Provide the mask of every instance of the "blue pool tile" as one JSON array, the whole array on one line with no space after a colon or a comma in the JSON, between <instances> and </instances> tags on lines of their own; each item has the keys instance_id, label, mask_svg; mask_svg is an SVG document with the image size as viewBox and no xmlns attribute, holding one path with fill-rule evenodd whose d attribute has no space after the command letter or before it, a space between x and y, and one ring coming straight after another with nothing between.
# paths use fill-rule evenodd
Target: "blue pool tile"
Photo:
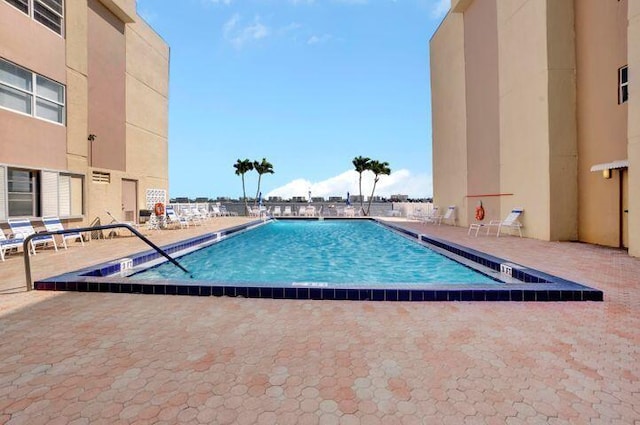
<instances>
[{"instance_id":1,"label":"blue pool tile","mask_svg":"<svg viewBox=\"0 0 640 425\"><path fill-rule=\"evenodd\" d=\"M321 300L322 298L322 292L320 288L310 288L309 291L309 299L317 300Z\"/></svg>"},{"instance_id":2,"label":"blue pool tile","mask_svg":"<svg viewBox=\"0 0 640 425\"><path fill-rule=\"evenodd\" d=\"M326 300L335 300L335 290L332 288L322 288L321 291L321 299Z\"/></svg>"},{"instance_id":3,"label":"blue pool tile","mask_svg":"<svg viewBox=\"0 0 640 425\"><path fill-rule=\"evenodd\" d=\"M224 295L224 291L223 287L217 286L213 286L211 289L212 296L220 297Z\"/></svg>"},{"instance_id":4,"label":"blue pool tile","mask_svg":"<svg viewBox=\"0 0 640 425\"><path fill-rule=\"evenodd\" d=\"M550 290L548 291L549 297L548 301L561 301L561 292L559 291L554 290Z\"/></svg>"},{"instance_id":5,"label":"blue pool tile","mask_svg":"<svg viewBox=\"0 0 640 425\"><path fill-rule=\"evenodd\" d=\"M462 300L461 291L457 290L451 290L449 291L448 292L448 301L460 301Z\"/></svg>"},{"instance_id":6,"label":"blue pool tile","mask_svg":"<svg viewBox=\"0 0 640 425\"><path fill-rule=\"evenodd\" d=\"M461 301L473 301L473 291L469 290L462 290L461 292L460 290L461 296Z\"/></svg>"},{"instance_id":7,"label":"blue pool tile","mask_svg":"<svg viewBox=\"0 0 640 425\"><path fill-rule=\"evenodd\" d=\"M153 285L141 285L141 292L144 294L153 294L154 292L154 290Z\"/></svg>"},{"instance_id":8,"label":"blue pool tile","mask_svg":"<svg viewBox=\"0 0 640 425\"><path fill-rule=\"evenodd\" d=\"M347 300L347 290L343 289L335 289L334 292L334 298L337 300Z\"/></svg>"},{"instance_id":9,"label":"blue pool tile","mask_svg":"<svg viewBox=\"0 0 640 425\"><path fill-rule=\"evenodd\" d=\"M371 289L372 300L375 301L385 301L385 290L381 289L373 289L372 291Z\"/></svg>"},{"instance_id":10,"label":"blue pool tile","mask_svg":"<svg viewBox=\"0 0 640 425\"><path fill-rule=\"evenodd\" d=\"M435 301L447 301L449 300L448 295L448 291L444 290L440 290L442 291L435 291Z\"/></svg>"},{"instance_id":11,"label":"blue pool tile","mask_svg":"<svg viewBox=\"0 0 640 425\"><path fill-rule=\"evenodd\" d=\"M177 288L177 295L187 295L189 294L189 290L187 286L182 285L178 285Z\"/></svg>"},{"instance_id":12,"label":"blue pool tile","mask_svg":"<svg viewBox=\"0 0 640 425\"><path fill-rule=\"evenodd\" d=\"M199 286L199 295L202 296L211 296L212 292L212 287L208 285L201 285L203 286Z\"/></svg>"},{"instance_id":13,"label":"blue pool tile","mask_svg":"<svg viewBox=\"0 0 640 425\"><path fill-rule=\"evenodd\" d=\"M260 297L265 298L274 298L274 289L276 288L262 287L260 289L259 287Z\"/></svg>"},{"instance_id":14,"label":"blue pool tile","mask_svg":"<svg viewBox=\"0 0 640 425\"><path fill-rule=\"evenodd\" d=\"M260 288L256 287L249 287L247 292L247 296L250 298L259 298L260 296Z\"/></svg>"},{"instance_id":15,"label":"blue pool tile","mask_svg":"<svg viewBox=\"0 0 640 425\"><path fill-rule=\"evenodd\" d=\"M424 301L437 301L437 297L436 292L438 291L428 290L427 291L423 291L423 297Z\"/></svg>"},{"instance_id":16,"label":"blue pool tile","mask_svg":"<svg viewBox=\"0 0 640 425\"><path fill-rule=\"evenodd\" d=\"M486 291L484 290L473 290L472 293L472 300L475 301L485 301L486 299Z\"/></svg>"},{"instance_id":17,"label":"blue pool tile","mask_svg":"<svg viewBox=\"0 0 640 425\"><path fill-rule=\"evenodd\" d=\"M234 297L237 295L236 292L236 287L232 286L225 286L224 289L224 295L227 296Z\"/></svg>"},{"instance_id":18,"label":"blue pool tile","mask_svg":"<svg viewBox=\"0 0 640 425\"><path fill-rule=\"evenodd\" d=\"M309 288L297 288L296 297L296 299L309 299L310 297L309 292Z\"/></svg>"},{"instance_id":19,"label":"blue pool tile","mask_svg":"<svg viewBox=\"0 0 640 425\"><path fill-rule=\"evenodd\" d=\"M510 293L510 297L511 301L524 301L524 297L523 292L525 291L519 290L511 290Z\"/></svg>"},{"instance_id":20,"label":"blue pool tile","mask_svg":"<svg viewBox=\"0 0 640 425\"><path fill-rule=\"evenodd\" d=\"M359 300L364 301L371 300L373 299L372 290L370 289L360 289L358 290L359 296Z\"/></svg>"},{"instance_id":21,"label":"blue pool tile","mask_svg":"<svg viewBox=\"0 0 640 425\"><path fill-rule=\"evenodd\" d=\"M399 297L398 292L398 290L390 289L386 289L388 290L384 290L385 294L385 300L388 301L398 301Z\"/></svg>"},{"instance_id":22,"label":"blue pool tile","mask_svg":"<svg viewBox=\"0 0 640 425\"><path fill-rule=\"evenodd\" d=\"M410 293L410 297L411 301L417 301L419 302L424 301L424 291L420 290L411 290Z\"/></svg>"},{"instance_id":23,"label":"blue pool tile","mask_svg":"<svg viewBox=\"0 0 640 425\"><path fill-rule=\"evenodd\" d=\"M283 288L273 288L273 298L276 299L281 299L285 298L285 289Z\"/></svg>"},{"instance_id":24,"label":"blue pool tile","mask_svg":"<svg viewBox=\"0 0 640 425\"><path fill-rule=\"evenodd\" d=\"M398 290L398 301L410 301L411 299L411 291L409 290Z\"/></svg>"},{"instance_id":25,"label":"blue pool tile","mask_svg":"<svg viewBox=\"0 0 640 425\"><path fill-rule=\"evenodd\" d=\"M535 290L536 297L536 301L539 301L544 302L549 301L549 298L548 291L544 290L537 290L536 292Z\"/></svg>"},{"instance_id":26,"label":"blue pool tile","mask_svg":"<svg viewBox=\"0 0 640 425\"><path fill-rule=\"evenodd\" d=\"M297 289L295 288L284 288L284 298L289 299L297 299Z\"/></svg>"},{"instance_id":27,"label":"blue pool tile","mask_svg":"<svg viewBox=\"0 0 640 425\"><path fill-rule=\"evenodd\" d=\"M355 289L348 289L347 292L347 299L355 301L361 300L364 298L361 298L360 293L362 291Z\"/></svg>"}]
</instances>

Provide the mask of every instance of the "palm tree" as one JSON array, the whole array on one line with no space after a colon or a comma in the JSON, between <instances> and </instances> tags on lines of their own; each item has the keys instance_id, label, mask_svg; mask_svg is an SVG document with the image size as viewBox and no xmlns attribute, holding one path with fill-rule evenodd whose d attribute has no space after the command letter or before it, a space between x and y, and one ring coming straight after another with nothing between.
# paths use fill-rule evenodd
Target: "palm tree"
<instances>
[{"instance_id":1,"label":"palm tree","mask_svg":"<svg viewBox=\"0 0 640 425\"><path fill-rule=\"evenodd\" d=\"M369 164L369 170L373 172L375 177L374 179L374 183L371 194L369 198L367 211L366 215L369 215L371 205L375 190L377 182L379 181L381 175L390 175L391 171L389 167L389 162L380 162L376 160L372 160Z\"/></svg>"},{"instance_id":2,"label":"palm tree","mask_svg":"<svg viewBox=\"0 0 640 425\"><path fill-rule=\"evenodd\" d=\"M254 166L252 162L248 159L242 160L238 159L234 166L236 170L234 174L242 176L243 197L245 206L245 215L248 215L248 207L246 195L245 185L245 181L244 176L246 172L253 170Z\"/></svg>"},{"instance_id":3,"label":"palm tree","mask_svg":"<svg viewBox=\"0 0 640 425\"><path fill-rule=\"evenodd\" d=\"M274 174L273 165L266 160L264 157L261 162L255 161L253 163L253 167L259 174L257 191L256 192L256 197L254 203L254 207L257 201L258 195L260 193L261 177L264 174Z\"/></svg>"},{"instance_id":4,"label":"palm tree","mask_svg":"<svg viewBox=\"0 0 640 425\"><path fill-rule=\"evenodd\" d=\"M355 168L355 171L359 173L359 185L360 205L361 211L363 206L362 185L362 173L365 171L370 169L370 163L371 159L366 157L358 156L351 161Z\"/></svg>"}]
</instances>

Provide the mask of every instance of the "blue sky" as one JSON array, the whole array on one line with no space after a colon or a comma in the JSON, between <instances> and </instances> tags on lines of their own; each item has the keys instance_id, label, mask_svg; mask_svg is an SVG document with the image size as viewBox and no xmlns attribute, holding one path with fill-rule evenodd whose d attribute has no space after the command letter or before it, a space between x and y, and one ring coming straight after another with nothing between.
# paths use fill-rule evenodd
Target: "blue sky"
<instances>
[{"instance_id":1,"label":"blue sky","mask_svg":"<svg viewBox=\"0 0 640 425\"><path fill-rule=\"evenodd\" d=\"M261 190L265 196L306 196L310 189L314 196L338 196L357 192L358 179L350 160L360 155L388 162L393 174L382 177L376 188L376 195L407 194L415 198L432 196L431 169L431 125L428 41L446 12L448 0L181 0L138 0L138 12L170 46L169 149L170 196L241 197L242 193L241 178L235 175L233 165L237 159L267 160L273 164L275 173L263 176ZM247 195L256 195L257 173L246 174ZM373 175L363 174L363 193L370 193Z\"/></svg>"}]
</instances>

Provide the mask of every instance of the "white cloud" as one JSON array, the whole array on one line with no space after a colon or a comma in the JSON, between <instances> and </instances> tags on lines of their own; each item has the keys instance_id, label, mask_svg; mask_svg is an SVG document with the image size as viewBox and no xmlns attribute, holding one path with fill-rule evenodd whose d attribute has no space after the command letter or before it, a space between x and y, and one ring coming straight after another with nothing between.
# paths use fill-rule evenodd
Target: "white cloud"
<instances>
[{"instance_id":1,"label":"white cloud","mask_svg":"<svg viewBox=\"0 0 640 425\"><path fill-rule=\"evenodd\" d=\"M265 38L271 34L271 29L262 23L260 16L254 17L253 21L246 25L242 26L241 23L242 19L239 14L234 14L223 26L223 32L224 38L237 48L241 48L248 42Z\"/></svg>"},{"instance_id":2,"label":"white cloud","mask_svg":"<svg viewBox=\"0 0 640 425\"><path fill-rule=\"evenodd\" d=\"M332 36L328 34L324 34L319 36L315 35L311 36L307 41L307 44L311 45L318 44L323 44L331 40Z\"/></svg>"},{"instance_id":3,"label":"white cloud","mask_svg":"<svg viewBox=\"0 0 640 425\"><path fill-rule=\"evenodd\" d=\"M321 196L326 198L330 196L339 196L346 197L347 191L354 195L359 194L358 180L359 176L355 170L349 170L338 175L319 182L313 182L300 178L292 181L267 193L265 197L274 196L279 196L286 199L296 196L308 196L309 189L313 196ZM424 198L432 196L432 182L431 177L424 174L414 175L408 170L403 169L392 172L389 176L382 175L376 187L375 196L389 197L394 194L405 194L412 198ZM369 197L373 185L374 177L372 173L367 171L362 176L362 187L363 195Z\"/></svg>"}]
</instances>

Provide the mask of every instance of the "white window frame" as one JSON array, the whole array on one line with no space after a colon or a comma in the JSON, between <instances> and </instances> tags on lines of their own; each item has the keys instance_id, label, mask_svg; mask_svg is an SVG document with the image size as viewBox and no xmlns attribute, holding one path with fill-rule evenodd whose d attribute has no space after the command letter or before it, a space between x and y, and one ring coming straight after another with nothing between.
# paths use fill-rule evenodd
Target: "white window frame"
<instances>
[{"instance_id":1,"label":"white window frame","mask_svg":"<svg viewBox=\"0 0 640 425\"><path fill-rule=\"evenodd\" d=\"M56 215L62 218L70 218L83 217L85 212L85 198L84 194L85 182L85 175L63 171L50 170L4 164L0 164L0 220L5 220L9 218L26 217L33 218L48 215ZM32 190L32 215L24 216L9 215L9 170L19 170L28 171L34 174L34 184ZM61 205L65 200L60 187L66 178L68 186L66 205ZM55 191L50 190L53 186L48 189L43 187L47 182L55 186ZM78 190L74 191L74 180L80 183ZM79 210L73 208L79 202ZM55 192L54 198L51 198L52 192ZM69 213L63 214L66 210Z\"/></svg>"},{"instance_id":2,"label":"white window frame","mask_svg":"<svg viewBox=\"0 0 640 425\"><path fill-rule=\"evenodd\" d=\"M54 33L64 38L65 34L65 0L60 0L61 12L56 11L46 3L46 0L26 0L20 3L26 3L27 8L27 12L25 12L8 0L4 1L21 12L27 14L32 19ZM35 6L36 4L60 18L60 32L56 31L36 17L35 10ZM45 17L42 18L51 21Z\"/></svg>"},{"instance_id":3,"label":"white window frame","mask_svg":"<svg viewBox=\"0 0 640 425\"><path fill-rule=\"evenodd\" d=\"M30 74L31 74L31 91L21 88L0 80L0 85L20 92L25 94L31 98L31 113L27 113L0 105L0 108L24 115L30 116L42 120L52 123L64 126L66 125L66 88L63 84L39 74L33 72L10 61L0 58L0 61L10 64ZM37 78L39 77L58 85L62 88L62 102L38 95L38 89ZM55 121L37 115L37 100L40 99L46 102L55 104L62 107L61 122Z\"/></svg>"},{"instance_id":4,"label":"white window frame","mask_svg":"<svg viewBox=\"0 0 640 425\"><path fill-rule=\"evenodd\" d=\"M621 104L628 102L629 92L628 93L629 80L629 76L628 65L618 68L618 103ZM623 71L626 71L626 80L623 80ZM626 92L626 98L624 97Z\"/></svg>"}]
</instances>

